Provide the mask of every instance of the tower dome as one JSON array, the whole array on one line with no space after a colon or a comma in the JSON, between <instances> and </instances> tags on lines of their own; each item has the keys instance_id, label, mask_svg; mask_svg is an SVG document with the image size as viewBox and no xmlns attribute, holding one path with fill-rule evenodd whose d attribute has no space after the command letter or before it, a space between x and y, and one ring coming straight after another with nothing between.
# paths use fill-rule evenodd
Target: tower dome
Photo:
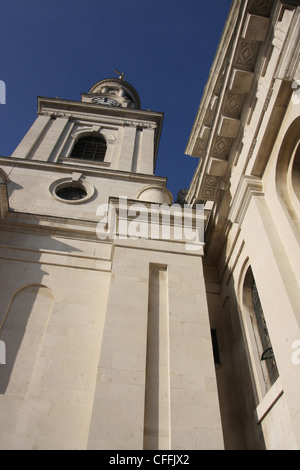
<instances>
[{"instance_id":1,"label":"tower dome","mask_svg":"<svg viewBox=\"0 0 300 470\"><path fill-rule=\"evenodd\" d=\"M123 108L140 109L141 105L140 99L138 94L134 87L124 80L122 73L119 78L114 78L104 79L94 84L85 97L88 98L88 101L103 105L121 107Z\"/></svg>"}]
</instances>

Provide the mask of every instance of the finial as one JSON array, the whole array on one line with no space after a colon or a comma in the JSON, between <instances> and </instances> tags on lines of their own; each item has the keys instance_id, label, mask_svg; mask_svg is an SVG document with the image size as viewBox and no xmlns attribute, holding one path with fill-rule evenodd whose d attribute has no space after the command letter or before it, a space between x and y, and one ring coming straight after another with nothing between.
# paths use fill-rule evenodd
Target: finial
<instances>
[{"instance_id":1,"label":"finial","mask_svg":"<svg viewBox=\"0 0 300 470\"><path fill-rule=\"evenodd\" d=\"M116 73L119 75L119 79L123 80L125 76L123 72L122 73L120 72L116 69L115 72Z\"/></svg>"}]
</instances>

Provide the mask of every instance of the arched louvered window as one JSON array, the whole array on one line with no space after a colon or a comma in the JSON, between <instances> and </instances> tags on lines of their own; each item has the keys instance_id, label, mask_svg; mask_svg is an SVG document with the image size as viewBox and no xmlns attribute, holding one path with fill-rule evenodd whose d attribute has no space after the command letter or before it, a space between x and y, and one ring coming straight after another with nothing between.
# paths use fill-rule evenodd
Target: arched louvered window
<instances>
[{"instance_id":1,"label":"arched louvered window","mask_svg":"<svg viewBox=\"0 0 300 470\"><path fill-rule=\"evenodd\" d=\"M247 316L249 320L246 322L248 326L248 330L249 346L254 353L252 356L259 376L262 376L265 385L263 388L261 383L261 389L263 396L275 382L279 375L275 358L268 329L258 291L254 278L251 266L249 266L244 280L243 293L243 302L245 310L248 314Z\"/></svg>"},{"instance_id":2,"label":"arched louvered window","mask_svg":"<svg viewBox=\"0 0 300 470\"><path fill-rule=\"evenodd\" d=\"M271 342L265 319L261 303L259 297L257 288L254 280L253 279L252 290L252 302L257 324L257 327L263 351L261 355L261 361L265 361L267 368L271 385L276 381L279 375L275 358L273 351Z\"/></svg>"},{"instance_id":3,"label":"arched louvered window","mask_svg":"<svg viewBox=\"0 0 300 470\"><path fill-rule=\"evenodd\" d=\"M102 162L103 162L105 157L107 146L106 141L103 136L85 135L77 140L74 146L70 156L72 158Z\"/></svg>"}]
</instances>

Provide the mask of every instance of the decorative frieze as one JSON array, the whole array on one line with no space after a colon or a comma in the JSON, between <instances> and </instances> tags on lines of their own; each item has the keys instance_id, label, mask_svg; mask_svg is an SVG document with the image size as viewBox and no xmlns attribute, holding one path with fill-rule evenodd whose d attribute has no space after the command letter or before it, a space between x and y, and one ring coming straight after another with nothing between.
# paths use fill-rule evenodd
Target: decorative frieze
<instances>
[{"instance_id":1,"label":"decorative frieze","mask_svg":"<svg viewBox=\"0 0 300 470\"><path fill-rule=\"evenodd\" d=\"M9 180L9 179L5 171L0 168L0 220L3 220L8 213L9 209L8 203L7 184Z\"/></svg>"},{"instance_id":2,"label":"decorative frieze","mask_svg":"<svg viewBox=\"0 0 300 470\"><path fill-rule=\"evenodd\" d=\"M197 157L203 157L205 153L207 142L206 140L199 138L197 138L195 143L194 148L192 155L192 156Z\"/></svg>"},{"instance_id":3,"label":"decorative frieze","mask_svg":"<svg viewBox=\"0 0 300 470\"><path fill-rule=\"evenodd\" d=\"M238 69L244 70L253 71L257 58L258 53L259 51L260 43L246 40L247 39L241 39L238 43L236 52L234 60L234 67Z\"/></svg>"},{"instance_id":4,"label":"decorative frieze","mask_svg":"<svg viewBox=\"0 0 300 470\"><path fill-rule=\"evenodd\" d=\"M122 122L122 126L125 127L134 127L142 129L156 129L156 127L157 127L155 123L139 122L135 121L123 120Z\"/></svg>"},{"instance_id":5,"label":"decorative frieze","mask_svg":"<svg viewBox=\"0 0 300 470\"><path fill-rule=\"evenodd\" d=\"M231 139L224 137L220 136L216 136L216 137L211 155L212 156L221 160L225 160L228 156L231 146Z\"/></svg>"},{"instance_id":6,"label":"decorative frieze","mask_svg":"<svg viewBox=\"0 0 300 470\"><path fill-rule=\"evenodd\" d=\"M224 103L222 111L222 115L223 114L229 117L235 118L239 118L242 112L244 101L244 96L230 91L227 91L226 95L224 99Z\"/></svg>"},{"instance_id":7,"label":"decorative frieze","mask_svg":"<svg viewBox=\"0 0 300 470\"><path fill-rule=\"evenodd\" d=\"M214 201L218 199L220 190L220 183L222 180L221 178L209 175L205 175L203 179L201 187L201 191L198 197L199 200L212 201Z\"/></svg>"},{"instance_id":8,"label":"decorative frieze","mask_svg":"<svg viewBox=\"0 0 300 470\"><path fill-rule=\"evenodd\" d=\"M243 130L240 123L245 122L243 115L245 103L254 86L255 70L261 47L270 32L270 14L275 2L271 0L252 0L246 2L247 6L244 15L235 31L230 31L232 47L225 49L222 55L222 63L217 62L216 69L212 70L210 76L198 114L197 123L193 130L191 141L192 155L204 158L198 177L198 184L194 186L195 194L195 199L212 200L216 201L222 191L229 181L223 179L230 176L230 166L235 158L230 156L231 149L236 148L235 140L239 135L243 141ZM268 107L268 90L257 88L258 99L263 93L263 99ZM249 152L250 157L254 150L255 142L251 140ZM226 37L226 44L230 44L229 37ZM280 36L279 28L275 35ZM191 191L188 192L193 200Z\"/></svg>"},{"instance_id":9,"label":"decorative frieze","mask_svg":"<svg viewBox=\"0 0 300 470\"><path fill-rule=\"evenodd\" d=\"M42 110L37 113L37 115L45 116L49 116L51 119L62 118L70 119L74 116L67 113L60 112L48 110Z\"/></svg>"}]
</instances>

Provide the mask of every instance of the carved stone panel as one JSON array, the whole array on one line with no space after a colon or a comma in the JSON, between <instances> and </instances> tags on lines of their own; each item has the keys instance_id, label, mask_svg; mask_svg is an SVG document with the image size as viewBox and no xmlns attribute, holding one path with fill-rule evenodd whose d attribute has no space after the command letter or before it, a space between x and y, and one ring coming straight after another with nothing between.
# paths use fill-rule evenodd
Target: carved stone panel
<instances>
[{"instance_id":1,"label":"carved stone panel","mask_svg":"<svg viewBox=\"0 0 300 470\"><path fill-rule=\"evenodd\" d=\"M223 107L222 114L232 118L239 118L241 114L243 108L244 100L244 95L238 94L227 90L226 94Z\"/></svg>"},{"instance_id":2,"label":"carved stone panel","mask_svg":"<svg viewBox=\"0 0 300 470\"><path fill-rule=\"evenodd\" d=\"M248 40L241 39L237 45L237 49L234 60L234 67L243 70L253 71L256 63L257 57L259 51L260 43L256 42L246 41Z\"/></svg>"},{"instance_id":3,"label":"carved stone panel","mask_svg":"<svg viewBox=\"0 0 300 470\"><path fill-rule=\"evenodd\" d=\"M223 160L227 159L227 158L229 154L232 142L232 139L225 137L217 136L215 140L211 154L214 158L219 158L217 159Z\"/></svg>"},{"instance_id":4,"label":"carved stone panel","mask_svg":"<svg viewBox=\"0 0 300 470\"><path fill-rule=\"evenodd\" d=\"M217 200L219 196L220 190L220 184L221 178L209 175L205 174L207 175L204 175L203 180L201 186L199 198L200 200L213 201Z\"/></svg>"},{"instance_id":5,"label":"carved stone panel","mask_svg":"<svg viewBox=\"0 0 300 470\"><path fill-rule=\"evenodd\" d=\"M192 156L197 157L203 157L205 152L207 142L208 141L200 138L197 138L193 149Z\"/></svg>"}]
</instances>

